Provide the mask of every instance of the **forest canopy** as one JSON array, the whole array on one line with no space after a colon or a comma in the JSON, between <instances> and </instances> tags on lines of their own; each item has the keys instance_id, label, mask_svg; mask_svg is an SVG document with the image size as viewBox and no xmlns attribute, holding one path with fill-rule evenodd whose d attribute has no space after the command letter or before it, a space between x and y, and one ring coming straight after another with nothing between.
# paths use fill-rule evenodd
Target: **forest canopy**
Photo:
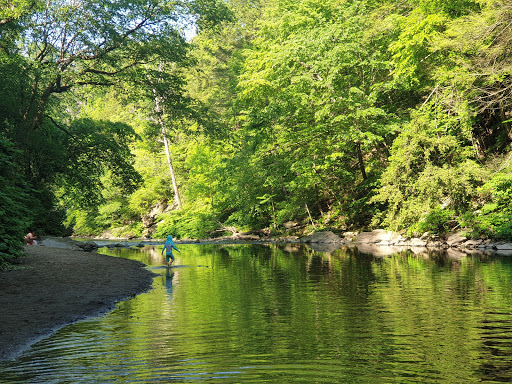
<instances>
[{"instance_id":1,"label":"forest canopy","mask_svg":"<svg viewBox=\"0 0 512 384\"><path fill-rule=\"evenodd\" d=\"M303 234L320 228L339 231L386 228L414 235L439 235L457 228L468 236L512 240L512 125L512 60L509 54L512 43L512 1L476 0L360 0L188 1L28 1L5 2L0 9L0 110L1 214L2 242L0 260L20 253L23 234L30 227L44 234L99 235L160 238L170 232L178 237L213 237L228 232L251 232L263 235Z\"/></svg>"}]
</instances>

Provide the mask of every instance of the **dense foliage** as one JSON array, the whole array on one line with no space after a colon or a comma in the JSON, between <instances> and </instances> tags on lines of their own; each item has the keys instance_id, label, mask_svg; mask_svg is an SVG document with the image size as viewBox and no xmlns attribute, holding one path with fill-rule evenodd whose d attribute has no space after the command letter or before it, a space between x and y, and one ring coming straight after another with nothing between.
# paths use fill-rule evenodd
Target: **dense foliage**
<instances>
[{"instance_id":1,"label":"dense foliage","mask_svg":"<svg viewBox=\"0 0 512 384\"><path fill-rule=\"evenodd\" d=\"M182 29L193 21L200 27L208 27L228 17L229 13L223 3L212 0L200 0L183 3L148 1L36 1L6 1L0 10L0 117L2 159L2 203L1 213L2 233L0 251L0 261L20 253L24 231L33 226L41 234L50 234L60 231L64 218L71 227L80 219L85 219L94 231L99 228L95 214L106 216L114 222L128 211L100 208L114 195L108 189L115 189L118 202L123 205L123 197L135 192L143 180L134 166L135 156L131 147L138 138L131 120L122 121L111 115L97 118L87 108L112 88L125 95L139 94L142 100L153 96L163 103L176 104L182 89L173 85L183 83L169 68L187 66L187 45Z\"/></svg>"},{"instance_id":2,"label":"dense foliage","mask_svg":"<svg viewBox=\"0 0 512 384\"><path fill-rule=\"evenodd\" d=\"M471 236L512 239L511 121L512 91L511 29L512 2L508 0L391 1L357 0L275 0L215 2L199 1L186 3L150 2L88 2L17 2L0 14L1 125L6 149L5 160L22 170L25 185L1 193L11 199L10 208L23 212L26 193L37 202L21 228L33 225L47 232L58 229L60 221L75 234L161 237L170 232L180 237L206 237L227 232L250 231L279 234L307 232L312 229L327 228L338 230L384 227L413 234L441 234L458 227ZM180 31L188 20L194 20L201 28L189 42ZM10 238L19 237L20 227Z\"/></svg>"},{"instance_id":3,"label":"dense foliage","mask_svg":"<svg viewBox=\"0 0 512 384\"><path fill-rule=\"evenodd\" d=\"M3 240L0 244L0 267L11 259L21 251L22 245L21 239L24 237L27 226L33 219L33 214L30 208L31 204L28 187L23 178L21 170L15 161L16 157L21 154L13 149L13 144L0 135L0 235Z\"/></svg>"}]
</instances>

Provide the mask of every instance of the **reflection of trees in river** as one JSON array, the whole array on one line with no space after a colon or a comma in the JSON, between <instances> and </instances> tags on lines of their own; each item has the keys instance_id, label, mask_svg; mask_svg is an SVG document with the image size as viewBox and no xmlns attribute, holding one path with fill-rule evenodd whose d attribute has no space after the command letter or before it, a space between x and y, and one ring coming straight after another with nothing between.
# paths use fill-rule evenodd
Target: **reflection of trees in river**
<instances>
[{"instance_id":1,"label":"reflection of trees in river","mask_svg":"<svg viewBox=\"0 0 512 384\"><path fill-rule=\"evenodd\" d=\"M452 253L430 251L424 248L420 254L407 249L387 256L367 254L358 249L342 248L327 254L302 245L293 246L294 252L282 245L224 245L220 246L187 246L182 249L184 259L190 268L176 269L180 274L180 285L176 285L176 275L172 276L163 270L159 289L146 309L160 315L137 340L152 334L173 335L168 339L155 341L153 347L158 351L157 356L196 356L200 360L212 355L227 357L237 364L242 356L259 357L262 361L268 356L275 361L302 361L337 362L340 371L360 372L366 378L385 377L422 382L457 382L510 381L512 373L512 260L486 255L461 257ZM148 257L160 257L157 246ZM178 340L175 332L187 336ZM211 268L195 268L205 263Z\"/></svg>"},{"instance_id":2,"label":"reflection of trees in river","mask_svg":"<svg viewBox=\"0 0 512 384\"><path fill-rule=\"evenodd\" d=\"M165 260L165 256L162 253L161 248L154 247L150 249L150 259L156 263L164 263L166 259Z\"/></svg>"}]
</instances>

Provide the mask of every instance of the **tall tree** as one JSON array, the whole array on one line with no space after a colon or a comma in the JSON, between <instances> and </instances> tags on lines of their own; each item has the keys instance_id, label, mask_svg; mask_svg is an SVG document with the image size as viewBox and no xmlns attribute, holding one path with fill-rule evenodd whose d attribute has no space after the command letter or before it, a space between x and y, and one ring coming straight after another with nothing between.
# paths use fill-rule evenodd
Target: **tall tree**
<instances>
[{"instance_id":1,"label":"tall tree","mask_svg":"<svg viewBox=\"0 0 512 384\"><path fill-rule=\"evenodd\" d=\"M143 1L50 0L45 2L25 1L14 2L0 12L0 77L0 89L5 96L0 101L0 110L3 133L25 154L18 159L28 181L47 204L44 209L48 212L52 210L51 195L55 183L70 187L72 192L83 192L84 202L100 195L101 179L95 175L110 169L115 179L123 180L123 185L129 189L135 176L127 143L133 136L133 131L126 125L113 124L103 121L84 120L74 121L81 101L75 96L84 87L109 87L144 83L144 66L157 60L178 66L186 62L188 45L184 38L184 29L195 24L199 28L208 27L227 16L225 4L213 0L200 0L183 3L157 0Z\"/></svg>"},{"instance_id":2,"label":"tall tree","mask_svg":"<svg viewBox=\"0 0 512 384\"><path fill-rule=\"evenodd\" d=\"M268 176L268 181L278 193L284 212L288 201L293 201L295 196L300 203L304 216L312 206L316 216L360 199L365 202L371 194L371 186L383 165L387 150L386 145L392 141L396 130L397 110L383 103L387 90L383 84L391 78L390 58L386 48L392 40L392 19L388 19L388 25L380 20L387 16L372 1L350 2L320 2L312 0L293 4L287 1L278 1L270 10L263 22L261 37L254 42L254 49L248 50L243 73L239 87L239 101L244 108L247 122L246 134L260 136L264 141L258 150L260 156L286 159L288 169L279 180ZM366 208L359 211L359 225L367 219ZM347 217L347 223L356 219Z\"/></svg>"}]
</instances>

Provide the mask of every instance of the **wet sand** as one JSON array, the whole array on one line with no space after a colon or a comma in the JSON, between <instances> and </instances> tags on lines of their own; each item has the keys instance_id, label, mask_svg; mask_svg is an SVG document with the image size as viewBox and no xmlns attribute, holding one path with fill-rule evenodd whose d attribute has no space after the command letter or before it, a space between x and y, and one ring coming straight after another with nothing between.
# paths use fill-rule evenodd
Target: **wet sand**
<instances>
[{"instance_id":1,"label":"wet sand","mask_svg":"<svg viewBox=\"0 0 512 384\"><path fill-rule=\"evenodd\" d=\"M134 296L150 289L155 275L144 268L144 263L87 252L41 246L26 246L27 256L22 258L12 271L0 271L0 360L13 359L37 341L50 335L63 326L86 318L106 313L114 309L117 302Z\"/></svg>"}]
</instances>

